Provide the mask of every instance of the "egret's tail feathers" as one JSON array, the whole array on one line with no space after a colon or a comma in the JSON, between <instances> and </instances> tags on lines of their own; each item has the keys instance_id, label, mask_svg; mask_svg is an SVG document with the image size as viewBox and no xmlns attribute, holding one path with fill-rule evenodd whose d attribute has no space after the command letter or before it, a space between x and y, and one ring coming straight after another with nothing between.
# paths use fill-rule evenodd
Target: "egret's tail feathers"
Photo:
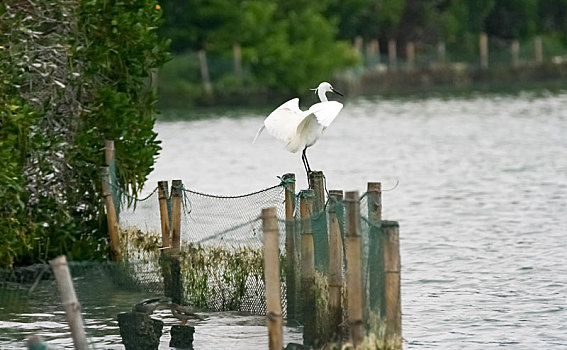
<instances>
[{"instance_id":1,"label":"egret's tail feathers","mask_svg":"<svg viewBox=\"0 0 567 350\"><path fill-rule=\"evenodd\" d=\"M262 125L262 126L258 131L255 137L254 138L252 143L254 144L264 129L265 127L265 125Z\"/></svg>"}]
</instances>

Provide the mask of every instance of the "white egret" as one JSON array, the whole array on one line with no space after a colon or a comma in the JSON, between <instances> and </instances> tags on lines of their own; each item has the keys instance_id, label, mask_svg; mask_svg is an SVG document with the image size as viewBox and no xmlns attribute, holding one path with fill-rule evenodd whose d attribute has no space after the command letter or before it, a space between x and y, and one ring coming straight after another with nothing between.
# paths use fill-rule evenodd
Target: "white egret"
<instances>
[{"instance_id":1,"label":"white egret","mask_svg":"<svg viewBox=\"0 0 567 350\"><path fill-rule=\"evenodd\" d=\"M330 126L341 110L343 106L340 102L334 101L327 101L326 92L333 92L343 96L343 95L332 87L330 83L326 82L322 82L315 90L321 102L314 104L307 111L302 111L299 107L299 99L295 98L286 102L273 111L264 121L264 125L260 128L255 137L253 143L257 140L264 128L275 138L285 142L287 151L294 153L302 149L302 160L307 173L311 172L306 153L307 148L315 144L326 128Z\"/></svg>"}]
</instances>

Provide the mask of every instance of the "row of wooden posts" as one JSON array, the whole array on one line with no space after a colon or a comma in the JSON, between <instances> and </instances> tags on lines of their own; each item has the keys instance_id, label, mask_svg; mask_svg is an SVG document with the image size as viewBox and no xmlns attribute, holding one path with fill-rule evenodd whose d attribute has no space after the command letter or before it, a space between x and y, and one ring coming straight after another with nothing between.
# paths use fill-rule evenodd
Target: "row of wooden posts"
<instances>
[{"instance_id":1,"label":"row of wooden posts","mask_svg":"<svg viewBox=\"0 0 567 350\"><path fill-rule=\"evenodd\" d=\"M198 53L201 75L204 90L207 96L212 96L213 90L208 67L206 51L201 49ZM365 47L363 37L357 36L354 40L354 49L360 54L364 53L368 56L375 57L380 57L379 50L379 41L375 39L369 41ZM487 69L489 66L489 60L488 37L486 33L479 34L479 60L481 69ZM233 46L233 54L234 72L238 83L242 84L243 79L242 56L242 50L240 44L235 43ZM410 71L415 69L416 65L416 57L415 42L408 41L405 47L405 69ZM397 40L390 39L387 46L388 50L388 68L393 69L398 69L398 59ZM510 63L512 67L518 67L520 64L520 44L518 40L513 40L510 46ZM543 63L544 57L542 40L540 36L535 36L533 40L534 50L534 54L533 61L539 64ZM446 46L444 42L437 43L437 63L442 64L447 63L446 52Z\"/></svg>"},{"instance_id":2,"label":"row of wooden posts","mask_svg":"<svg viewBox=\"0 0 567 350\"><path fill-rule=\"evenodd\" d=\"M340 330L344 311L347 315L350 340L355 348L363 342L369 307L382 310L381 318L385 325L385 340L391 348L401 349L401 315L400 280L399 225L393 221L383 221L381 217L381 183L368 183L367 195L369 223L381 231L372 230L370 239L375 261L368 261L370 272L368 282L362 274L360 197L358 191L346 192L344 196L342 190L329 190L330 203L325 214L325 190L323 173L315 171L310 174L310 190L300 191L301 241L300 256L297 256L297 246L294 221L295 205L295 187L293 181L288 181L285 196L286 228L286 270L287 310L288 320L297 318L299 306L303 308L304 346L322 346L323 338L334 341L340 341ZM270 349L281 349L283 344L279 265L279 243L278 221L275 208L264 208L260 214L263 222L267 317ZM315 281L317 247L328 252L327 269L328 275L329 317L325 319L316 318ZM345 235L347 304L349 309L345 311L342 304L343 286L343 241L341 237L340 217L343 213L338 210L340 202L345 202ZM367 300L365 291L369 288L383 291L383 300ZM329 322L329 328L332 334L317 334L319 322ZM322 216L326 224L320 231L313 229L312 220ZM284 180L294 179L294 174L285 174ZM301 295L301 303L296 298L298 288ZM326 231L316 239L317 233L322 230ZM380 283L380 273L386 277Z\"/></svg>"},{"instance_id":3,"label":"row of wooden posts","mask_svg":"<svg viewBox=\"0 0 567 350\"><path fill-rule=\"evenodd\" d=\"M372 40L364 47L363 37L355 37L354 44L355 50L360 54L364 53L370 57L380 57L379 50L379 43L377 39ZM481 69L487 69L489 66L489 41L486 33L479 34L479 61ZM416 60L415 43L410 41L406 43L405 52L405 70L413 70L416 66ZM391 69L398 69L398 53L396 40L390 39L387 46L388 50L388 67ZM540 64L543 63L544 58L542 38L539 35L533 38L534 52L533 62ZM513 40L510 45L510 63L512 67L518 67L520 63L520 44L518 40ZM447 63L446 52L446 46L444 42L437 43L437 64L443 64Z\"/></svg>"}]
</instances>

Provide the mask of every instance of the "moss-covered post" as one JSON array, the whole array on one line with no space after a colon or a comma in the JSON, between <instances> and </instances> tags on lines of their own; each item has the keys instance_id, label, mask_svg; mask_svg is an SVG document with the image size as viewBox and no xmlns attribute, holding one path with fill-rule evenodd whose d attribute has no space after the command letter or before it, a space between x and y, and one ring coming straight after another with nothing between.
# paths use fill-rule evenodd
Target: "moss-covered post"
<instances>
[{"instance_id":1,"label":"moss-covered post","mask_svg":"<svg viewBox=\"0 0 567 350\"><path fill-rule=\"evenodd\" d=\"M300 199L300 209L302 232L301 255L301 285L303 309L303 317L304 333L303 338L305 346L312 346L315 344L317 327L316 322L315 282L315 273L314 250L312 223L311 221L313 212L313 199L314 195L313 190L304 190L299 193Z\"/></svg>"},{"instance_id":2,"label":"moss-covered post","mask_svg":"<svg viewBox=\"0 0 567 350\"><path fill-rule=\"evenodd\" d=\"M362 305L361 261L361 233L360 210L360 200L358 191L354 191L345 193L345 201L347 214L346 217L346 244L347 266L348 323L350 330L350 337L355 348L361 344L364 338L365 333L364 329Z\"/></svg>"},{"instance_id":3,"label":"moss-covered post","mask_svg":"<svg viewBox=\"0 0 567 350\"><path fill-rule=\"evenodd\" d=\"M181 209L182 189L183 185L181 180L173 180L171 192L172 201L171 206L172 210L171 229L171 255L169 260L172 278L171 289L171 296L173 303L182 304L182 283L179 259L180 247L181 225Z\"/></svg>"},{"instance_id":4,"label":"moss-covered post","mask_svg":"<svg viewBox=\"0 0 567 350\"><path fill-rule=\"evenodd\" d=\"M332 339L336 340L340 339L340 326L343 320L342 307L343 271L343 245L341 233L340 222L336 212L341 211L343 196L343 190L329 190L330 204L328 209L329 225L329 323Z\"/></svg>"},{"instance_id":5,"label":"moss-covered post","mask_svg":"<svg viewBox=\"0 0 567 350\"><path fill-rule=\"evenodd\" d=\"M285 209L286 221L285 225L286 235L286 288L287 310L287 320L296 320L298 317L298 290L300 283L299 279L300 277L298 253L299 242L296 242L295 225L295 174L284 174L282 178L285 184Z\"/></svg>"},{"instance_id":6,"label":"moss-covered post","mask_svg":"<svg viewBox=\"0 0 567 350\"><path fill-rule=\"evenodd\" d=\"M267 322L268 326L269 344L269 350L281 350L283 347L282 324L282 314L280 294L281 289L280 282L279 251L279 235L276 208L273 207L262 210L261 216L263 224L264 250L264 267L266 290Z\"/></svg>"},{"instance_id":7,"label":"moss-covered post","mask_svg":"<svg viewBox=\"0 0 567 350\"><path fill-rule=\"evenodd\" d=\"M110 184L110 180L109 167L106 166L101 168L102 174L102 187L103 197L105 201L105 206L106 210L110 244L110 256L111 260L116 261L120 261L120 244L118 224L116 211L113 198Z\"/></svg>"},{"instance_id":8,"label":"moss-covered post","mask_svg":"<svg viewBox=\"0 0 567 350\"><path fill-rule=\"evenodd\" d=\"M376 323L381 322L385 312L384 305L385 307L384 296L385 292L384 287L384 268L383 253L380 239L381 233L380 227L382 215L381 182L369 182L367 185L367 205L369 224L370 228L369 235L368 274L368 294L367 307L370 315L366 319L368 328L374 328L382 326Z\"/></svg>"},{"instance_id":9,"label":"moss-covered post","mask_svg":"<svg viewBox=\"0 0 567 350\"><path fill-rule=\"evenodd\" d=\"M399 248L399 224L395 221L382 221L381 224L383 234L382 239L384 254L385 284L385 297L386 339L388 348L395 349L402 349L401 322L401 282L400 277L401 264Z\"/></svg>"},{"instance_id":10,"label":"moss-covered post","mask_svg":"<svg viewBox=\"0 0 567 350\"><path fill-rule=\"evenodd\" d=\"M309 175L310 188L314 190L313 210L313 214L312 218L315 261L315 266L316 270L324 275L327 275L329 256L329 245L327 229L327 218L325 210L325 196L324 175L322 171L312 171Z\"/></svg>"}]
</instances>

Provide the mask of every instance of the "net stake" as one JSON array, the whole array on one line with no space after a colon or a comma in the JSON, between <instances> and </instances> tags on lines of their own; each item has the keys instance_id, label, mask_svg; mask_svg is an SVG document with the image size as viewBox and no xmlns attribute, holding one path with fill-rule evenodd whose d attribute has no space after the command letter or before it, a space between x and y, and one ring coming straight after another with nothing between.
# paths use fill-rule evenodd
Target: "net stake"
<instances>
[{"instance_id":1,"label":"net stake","mask_svg":"<svg viewBox=\"0 0 567 350\"><path fill-rule=\"evenodd\" d=\"M330 203L328 211L329 223L329 322L332 340L340 340L340 327L343 318L342 309L343 262L343 247L338 212L342 210L343 190L329 190Z\"/></svg>"},{"instance_id":2,"label":"net stake","mask_svg":"<svg viewBox=\"0 0 567 350\"><path fill-rule=\"evenodd\" d=\"M388 345L393 349L402 349L401 326L401 293L400 289L401 283L400 278L401 262L399 248L399 224L395 221L382 221L381 225L382 233L382 242L384 253L385 287L385 296L386 340Z\"/></svg>"},{"instance_id":3,"label":"net stake","mask_svg":"<svg viewBox=\"0 0 567 350\"><path fill-rule=\"evenodd\" d=\"M297 319L298 315L297 309L299 280L300 275L298 263L299 259L298 252L299 242L296 241L294 216L295 214L295 174L287 173L281 178L288 184L285 188L285 208L286 222L285 226L286 234L286 257L287 261L286 268L286 287L287 309L287 320L293 320Z\"/></svg>"},{"instance_id":4,"label":"net stake","mask_svg":"<svg viewBox=\"0 0 567 350\"><path fill-rule=\"evenodd\" d=\"M107 221L109 234L110 244L110 259L113 261L120 261L120 243L118 226L117 217L116 211L110 188L109 168L110 167L106 166L101 168L102 178L102 188L103 196L105 201L105 205L107 216Z\"/></svg>"},{"instance_id":5,"label":"net stake","mask_svg":"<svg viewBox=\"0 0 567 350\"><path fill-rule=\"evenodd\" d=\"M314 171L309 174L310 189L313 189L314 196L313 207L313 235L315 254L315 266L317 271L326 275L328 266L329 256L329 242L327 230L327 219L325 209L325 194L324 175L322 171Z\"/></svg>"},{"instance_id":6,"label":"net stake","mask_svg":"<svg viewBox=\"0 0 567 350\"><path fill-rule=\"evenodd\" d=\"M303 307L303 317L304 333L303 335L304 345L311 346L315 344L317 326L316 321L315 286L314 244L313 239L312 222L311 222L313 210L313 190L304 190L300 192L300 212L302 228L301 245L301 287Z\"/></svg>"},{"instance_id":7,"label":"net stake","mask_svg":"<svg viewBox=\"0 0 567 350\"><path fill-rule=\"evenodd\" d=\"M350 337L355 348L361 344L365 335L362 310L362 294L361 271L361 236L360 201L358 191L353 191L345 193L345 200L347 213L346 234L347 278L348 314L348 321L350 329Z\"/></svg>"},{"instance_id":8,"label":"net stake","mask_svg":"<svg viewBox=\"0 0 567 350\"><path fill-rule=\"evenodd\" d=\"M160 216L161 223L162 239L162 247L166 249L170 246L170 234L171 236L169 217L167 202L168 194L168 181L158 181L158 196Z\"/></svg>"},{"instance_id":9,"label":"net stake","mask_svg":"<svg viewBox=\"0 0 567 350\"><path fill-rule=\"evenodd\" d=\"M279 246L279 237L276 208L273 207L262 210L261 216L263 224L264 242L264 249L266 296L267 318L269 341L269 350L280 350L283 348L282 323L282 311L280 297L281 285L280 287Z\"/></svg>"}]
</instances>

